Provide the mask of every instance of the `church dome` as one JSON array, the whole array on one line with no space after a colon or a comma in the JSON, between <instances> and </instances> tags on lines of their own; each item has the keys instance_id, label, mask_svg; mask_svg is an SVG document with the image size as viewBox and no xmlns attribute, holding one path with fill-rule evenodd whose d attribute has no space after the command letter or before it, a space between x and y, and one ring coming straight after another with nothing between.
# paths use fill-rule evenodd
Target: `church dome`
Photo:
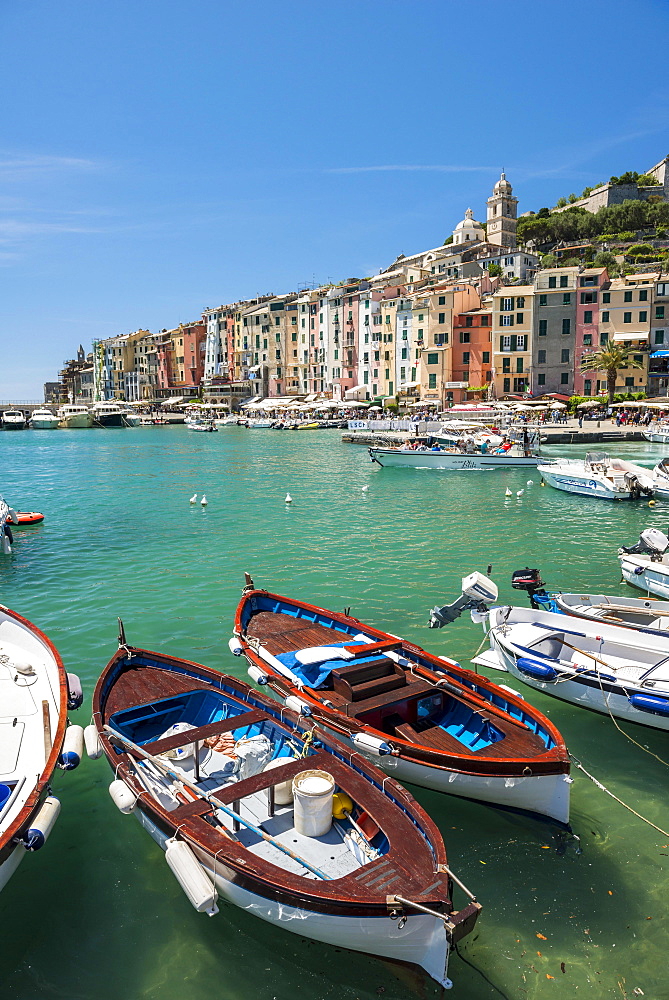
<instances>
[{"instance_id":1,"label":"church dome","mask_svg":"<svg viewBox=\"0 0 669 1000\"><path fill-rule=\"evenodd\" d=\"M475 242L485 240L485 231L479 222L473 218L473 213L471 209L467 209L464 219L458 224L453 232L453 243L458 244L468 242Z\"/></svg>"},{"instance_id":2,"label":"church dome","mask_svg":"<svg viewBox=\"0 0 669 1000\"><path fill-rule=\"evenodd\" d=\"M504 171L502 172L499 181L494 185L493 193L496 194L510 195L512 192L512 186L506 179Z\"/></svg>"}]
</instances>

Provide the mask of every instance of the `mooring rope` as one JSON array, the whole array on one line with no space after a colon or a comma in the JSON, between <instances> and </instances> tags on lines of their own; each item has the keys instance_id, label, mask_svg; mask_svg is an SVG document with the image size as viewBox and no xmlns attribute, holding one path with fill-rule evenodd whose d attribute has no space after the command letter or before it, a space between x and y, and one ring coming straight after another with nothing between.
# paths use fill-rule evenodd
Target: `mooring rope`
<instances>
[{"instance_id":1,"label":"mooring rope","mask_svg":"<svg viewBox=\"0 0 669 1000\"><path fill-rule=\"evenodd\" d=\"M603 791L638 818L664 836L669 839L669 833L658 826L631 807L585 769L581 762L570 752L568 753L578 769L582 771L599 789Z\"/></svg>"}]
</instances>

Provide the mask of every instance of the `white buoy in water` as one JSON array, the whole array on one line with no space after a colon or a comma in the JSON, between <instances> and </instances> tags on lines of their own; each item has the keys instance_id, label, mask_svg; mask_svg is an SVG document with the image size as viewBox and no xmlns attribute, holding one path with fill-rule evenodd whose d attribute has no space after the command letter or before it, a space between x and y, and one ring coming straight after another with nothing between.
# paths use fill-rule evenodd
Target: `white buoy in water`
<instances>
[{"instance_id":1,"label":"white buoy in water","mask_svg":"<svg viewBox=\"0 0 669 1000\"><path fill-rule=\"evenodd\" d=\"M196 503L198 494L196 492L190 499L190 504L194 504Z\"/></svg>"},{"instance_id":2,"label":"white buoy in water","mask_svg":"<svg viewBox=\"0 0 669 1000\"><path fill-rule=\"evenodd\" d=\"M370 486L366 486L368 485L362 487L362 492L364 492L368 491L369 487Z\"/></svg>"},{"instance_id":3,"label":"white buoy in water","mask_svg":"<svg viewBox=\"0 0 669 1000\"><path fill-rule=\"evenodd\" d=\"M287 493L285 499L285 503L290 504L288 503L292 503L292 498L290 494L291 493Z\"/></svg>"},{"instance_id":4,"label":"white buoy in water","mask_svg":"<svg viewBox=\"0 0 669 1000\"><path fill-rule=\"evenodd\" d=\"M207 499L205 495L203 495L201 500L200 502L203 507L206 507L208 503Z\"/></svg>"},{"instance_id":5,"label":"white buoy in water","mask_svg":"<svg viewBox=\"0 0 669 1000\"><path fill-rule=\"evenodd\" d=\"M517 491L516 495L519 499L525 493L524 489L520 489L522 490Z\"/></svg>"},{"instance_id":6,"label":"white buoy in water","mask_svg":"<svg viewBox=\"0 0 669 1000\"><path fill-rule=\"evenodd\" d=\"M526 484L527 486L531 486L534 485L534 481L532 480L528 480Z\"/></svg>"},{"instance_id":7,"label":"white buoy in water","mask_svg":"<svg viewBox=\"0 0 669 1000\"><path fill-rule=\"evenodd\" d=\"M508 496L512 496L512 491L507 487L505 491L505 494L508 498Z\"/></svg>"}]
</instances>

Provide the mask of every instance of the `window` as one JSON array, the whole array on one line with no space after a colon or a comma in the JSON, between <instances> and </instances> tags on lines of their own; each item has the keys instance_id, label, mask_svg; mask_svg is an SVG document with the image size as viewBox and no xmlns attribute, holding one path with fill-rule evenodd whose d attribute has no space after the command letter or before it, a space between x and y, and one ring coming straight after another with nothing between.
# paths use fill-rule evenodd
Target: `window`
<instances>
[{"instance_id":1,"label":"window","mask_svg":"<svg viewBox=\"0 0 669 1000\"><path fill-rule=\"evenodd\" d=\"M569 373L567 372L562 372L561 375L560 381L562 385L565 385L569 383Z\"/></svg>"},{"instance_id":2,"label":"window","mask_svg":"<svg viewBox=\"0 0 669 1000\"><path fill-rule=\"evenodd\" d=\"M603 346L607 344L609 339L608 334L607 332L601 332L600 335L600 346Z\"/></svg>"},{"instance_id":3,"label":"window","mask_svg":"<svg viewBox=\"0 0 669 1000\"><path fill-rule=\"evenodd\" d=\"M539 323L539 331L538 329L539 336L547 336L547 320L540 320Z\"/></svg>"},{"instance_id":4,"label":"window","mask_svg":"<svg viewBox=\"0 0 669 1000\"><path fill-rule=\"evenodd\" d=\"M523 322L524 313L517 313L516 316L516 320L517 324L521 325Z\"/></svg>"},{"instance_id":5,"label":"window","mask_svg":"<svg viewBox=\"0 0 669 1000\"><path fill-rule=\"evenodd\" d=\"M434 342L435 346L442 346L448 343L448 334L444 333L440 334L435 334L434 338Z\"/></svg>"},{"instance_id":6,"label":"window","mask_svg":"<svg viewBox=\"0 0 669 1000\"><path fill-rule=\"evenodd\" d=\"M640 311L639 314L639 323L645 323L647 320L647 311Z\"/></svg>"},{"instance_id":7,"label":"window","mask_svg":"<svg viewBox=\"0 0 669 1000\"><path fill-rule=\"evenodd\" d=\"M514 392L522 393L522 392L526 391L527 383L525 378L514 378Z\"/></svg>"},{"instance_id":8,"label":"window","mask_svg":"<svg viewBox=\"0 0 669 1000\"><path fill-rule=\"evenodd\" d=\"M584 323L587 324L592 324L592 320L593 312L591 311L584 311Z\"/></svg>"},{"instance_id":9,"label":"window","mask_svg":"<svg viewBox=\"0 0 669 1000\"><path fill-rule=\"evenodd\" d=\"M502 315L500 318L500 323L502 327L510 327L514 325L514 319L513 315Z\"/></svg>"},{"instance_id":10,"label":"window","mask_svg":"<svg viewBox=\"0 0 669 1000\"><path fill-rule=\"evenodd\" d=\"M480 319L480 325L483 326L490 326L491 324L491 316L489 315L482 315Z\"/></svg>"},{"instance_id":11,"label":"window","mask_svg":"<svg viewBox=\"0 0 669 1000\"><path fill-rule=\"evenodd\" d=\"M516 350L521 351L526 350L526 339L527 339L525 335L519 335L516 339Z\"/></svg>"},{"instance_id":12,"label":"window","mask_svg":"<svg viewBox=\"0 0 669 1000\"><path fill-rule=\"evenodd\" d=\"M422 322L424 319L424 314L419 314L418 318L419 322Z\"/></svg>"},{"instance_id":13,"label":"window","mask_svg":"<svg viewBox=\"0 0 669 1000\"><path fill-rule=\"evenodd\" d=\"M516 372L518 373L522 373L523 371L523 359L524 358L520 357L516 359Z\"/></svg>"},{"instance_id":14,"label":"window","mask_svg":"<svg viewBox=\"0 0 669 1000\"><path fill-rule=\"evenodd\" d=\"M597 293L590 291L588 292L581 292L580 299L581 304L589 304L597 302Z\"/></svg>"},{"instance_id":15,"label":"window","mask_svg":"<svg viewBox=\"0 0 669 1000\"><path fill-rule=\"evenodd\" d=\"M586 379L584 382L584 391L585 395L591 395L592 383L591 379Z\"/></svg>"},{"instance_id":16,"label":"window","mask_svg":"<svg viewBox=\"0 0 669 1000\"><path fill-rule=\"evenodd\" d=\"M438 301L438 305L445 305L446 300L445 296L441 295L443 296L439 296ZM418 317L422 320L422 316Z\"/></svg>"},{"instance_id":17,"label":"window","mask_svg":"<svg viewBox=\"0 0 669 1000\"><path fill-rule=\"evenodd\" d=\"M634 355L634 361L640 364L643 362L643 355Z\"/></svg>"},{"instance_id":18,"label":"window","mask_svg":"<svg viewBox=\"0 0 669 1000\"><path fill-rule=\"evenodd\" d=\"M385 379L388 380L390 376L390 371L387 367L385 370Z\"/></svg>"},{"instance_id":19,"label":"window","mask_svg":"<svg viewBox=\"0 0 669 1000\"><path fill-rule=\"evenodd\" d=\"M460 342L461 343L470 343L470 333L468 332L462 331L459 336Z\"/></svg>"},{"instance_id":20,"label":"window","mask_svg":"<svg viewBox=\"0 0 669 1000\"><path fill-rule=\"evenodd\" d=\"M624 312L623 318L623 322L626 324L632 322L632 313L630 312Z\"/></svg>"},{"instance_id":21,"label":"window","mask_svg":"<svg viewBox=\"0 0 669 1000\"><path fill-rule=\"evenodd\" d=\"M503 352L511 351L512 347L512 340L511 336L504 336L499 340L501 340L500 347Z\"/></svg>"},{"instance_id":22,"label":"window","mask_svg":"<svg viewBox=\"0 0 669 1000\"><path fill-rule=\"evenodd\" d=\"M502 369L503 373L510 372L511 368L511 358L502 358Z\"/></svg>"},{"instance_id":23,"label":"window","mask_svg":"<svg viewBox=\"0 0 669 1000\"><path fill-rule=\"evenodd\" d=\"M561 364L568 364L570 360L570 353L569 349L561 349Z\"/></svg>"},{"instance_id":24,"label":"window","mask_svg":"<svg viewBox=\"0 0 669 1000\"><path fill-rule=\"evenodd\" d=\"M563 318L562 323L562 335L570 334L571 330L571 322L569 318Z\"/></svg>"},{"instance_id":25,"label":"window","mask_svg":"<svg viewBox=\"0 0 669 1000\"><path fill-rule=\"evenodd\" d=\"M520 309L524 308L525 300L526 299L523 296L517 297L516 302L516 309Z\"/></svg>"},{"instance_id":26,"label":"window","mask_svg":"<svg viewBox=\"0 0 669 1000\"><path fill-rule=\"evenodd\" d=\"M563 305L567 305L571 304L571 293L564 293L563 296Z\"/></svg>"},{"instance_id":27,"label":"window","mask_svg":"<svg viewBox=\"0 0 669 1000\"><path fill-rule=\"evenodd\" d=\"M563 275L561 276L560 277L560 287L563 288L568 287L569 280L567 275Z\"/></svg>"},{"instance_id":28,"label":"window","mask_svg":"<svg viewBox=\"0 0 669 1000\"><path fill-rule=\"evenodd\" d=\"M403 347L401 351L401 356L402 360L407 360L408 358L408 349L407 347Z\"/></svg>"},{"instance_id":29,"label":"window","mask_svg":"<svg viewBox=\"0 0 669 1000\"><path fill-rule=\"evenodd\" d=\"M419 340L423 339L424 333L424 332L423 328L419 328L417 332L417 336Z\"/></svg>"},{"instance_id":30,"label":"window","mask_svg":"<svg viewBox=\"0 0 669 1000\"><path fill-rule=\"evenodd\" d=\"M648 301L648 291L646 290L640 290L639 293L639 301Z\"/></svg>"},{"instance_id":31,"label":"window","mask_svg":"<svg viewBox=\"0 0 669 1000\"><path fill-rule=\"evenodd\" d=\"M544 373L539 373L538 375L537 382L539 386L544 386L546 383L546 377Z\"/></svg>"},{"instance_id":32,"label":"window","mask_svg":"<svg viewBox=\"0 0 669 1000\"><path fill-rule=\"evenodd\" d=\"M437 377L436 373L430 373L428 376L428 389L436 389L437 387L436 381Z\"/></svg>"},{"instance_id":33,"label":"window","mask_svg":"<svg viewBox=\"0 0 669 1000\"><path fill-rule=\"evenodd\" d=\"M445 323L446 319L445 317L445 313L439 313L438 316L438 323L441 324Z\"/></svg>"},{"instance_id":34,"label":"window","mask_svg":"<svg viewBox=\"0 0 669 1000\"><path fill-rule=\"evenodd\" d=\"M433 365L438 364L439 360L439 353L427 353L427 365Z\"/></svg>"},{"instance_id":35,"label":"window","mask_svg":"<svg viewBox=\"0 0 669 1000\"><path fill-rule=\"evenodd\" d=\"M654 340L655 344L664 344L664 331L656 330Z\"/></svg>"},{"instance_id":36,"label":"window","mask_svg":"<svg viewBox=\"0 0 669 1000\"><path fill-rule=\"evenodd\" d=\"M601 316L601 322L605 323L609 322L609 311L602 311Z\"/></svg>"},{"instance_id":37,"label":"window","mask_svg":"<svg viewBox=\"0 0 669 1000\"><path fill-rule=\"evenodd\" d=\"M592 335L590 334L586 334L583 338L583 342L584 346L592 346Z\"/></svg>"},{"instance_id":38,"label":"window","mask_svg":"<svg viewBox=\"0 0 669 1000\"><path fill-rule=\"evenodd\" d=\"M363 373L363 384L367 385L369 381L369 374L366 370Z\"/></svg>"},{"instance_id":39,"label":"window","mask_svg":"<svg viewBox=\"0 0 669 1000\"><path fill-rule=\"evenodd\" d=\"M468 316L466 317L465 318L465 324L468 328L469 327L473 326L473 317L469 316Z\"/></svg>"},{"instance_id":40,"label":"window","mask_svg":"<svg viewBox=\"0 0 669 1000\"><path fill-rule=\"evenodd\" d=\"M605 291L602 295L602 302L606 304L610 303L610 293Z\"/></svg>"},{"instance_id":41,"label":"window","mask_svg":"<svg viewBox=\"0 0 669 1000\"><path fill-rule=\"evenodd\" d=\"M400 371L400 377L403 383L406 378L406 368L401 366Z\"/></svg>"},{"instance_id":42,"label":"window","mask_svg":"<svg viewBox=\"0 0 669 1000\"><path fill-rule=\"evenodd\" d=\"M514 301L513 297L502 298L502 302L501 309L503 311L512 311L514 307Z\"/></svg>"},{"instance_id":43,"label":"window","mask_svg":"<svg viewBox=\"0 0 669 1000\"><path fill-rule=\"evenodd\" d=\"M634 386L634 378L632 377L626 377L625 380L625 386Z\"/></svg>"},{"instance_id":44,"label":"window","mask_svg":"<svg viewBox=\"0 0 669 1000\"><path fill-rule=\"evenodd\" d=\"M506 393L510 392L510 378L504 378L503 383L503 392Z\"/></svg>"},{"instance_id":45,"label":"window","mask_svg":"<svg viewBox=\"0 0 669 1000\"><path fill-rule=\"evenodd\" d=\"M665 319L665 309L664 305L656 305L655 310L655 319Z\"/></svg>"},{"instance_id":46,"label":"window","mask_svg":"<svg viewBox=\"0 0 669 1000\"><path fill-rule=\"evenodd\" d=\"M660 283L657 285L656 292L657 296L661 296L663 297L669 293L667 290L669 287L666 283Z\"/></svg>"},{"instance_id":47,"label":"window","mask_svg":"<svg viewBox=\"0 0 669 1000\"><path fill-rule=\"evenodd\" d=\"M624 294L624 302L632 302L632 291L625 291Z\"/></svg>"},{"instance_id":48,"label":"window","mask_svg":"<svg viewBox=\"0 0 669 1000\"><path fill-rule=\"evenodd\" d=\"M546 362L546 350L539 350L538 353L538 363L541 364L545 364Z\"/></svg>"},{"instance_id":49,"label":"window","mask_svg":"<svg viewBox=\"0 0 669 1000\"><path fill-rule=\"evenodd\" d=\"M490 362L490 352L483 352L482 355L482 363L485 364L489 364Z\"/></svg>"},{"instance_id":50,"label":"window","mask_svg":"<svg viewBox=\"0 0 669 1000\"><path fill-rule=\"evenodd\" d=\"M463 366L464 365L469 365L470 361L470 352L463 352L462 359Z\"/></svg>"},{"instance_id":51,"label":"window","mask_svg":"<svg viewBox=\"0 0 669 1000\"><path fill-rule=\"evenodd\" d=\"M542 293L539 297L539 305L542 306L546 306L547 304L547 295Z\"/></svg>"},{"instance_id":52,"label":"window","mask_svg":"<svg viewBox=\"0 0 669 1000\"><path fill-rule=\"evenodd\" d=\"M556 276L550 276L548 282L548 287L551 288L556 288L557 286L557 280Z\"/></svg>"}]
</instances>

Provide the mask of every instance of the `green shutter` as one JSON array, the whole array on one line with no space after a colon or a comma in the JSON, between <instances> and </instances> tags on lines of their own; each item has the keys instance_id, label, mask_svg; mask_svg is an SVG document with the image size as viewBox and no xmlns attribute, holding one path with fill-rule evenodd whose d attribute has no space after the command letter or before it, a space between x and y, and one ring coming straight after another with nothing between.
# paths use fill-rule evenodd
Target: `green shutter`
<instances>
[{"instance_id":1,"label":"green shutter","mask_svg":"<svg viewBox=\"0 0 669 1000\"><path fill-rule=\"evenodd\" d=\"M511 351L516 351L517 349L517 335L511 335Z\"/></svg>"}]
</instances>

